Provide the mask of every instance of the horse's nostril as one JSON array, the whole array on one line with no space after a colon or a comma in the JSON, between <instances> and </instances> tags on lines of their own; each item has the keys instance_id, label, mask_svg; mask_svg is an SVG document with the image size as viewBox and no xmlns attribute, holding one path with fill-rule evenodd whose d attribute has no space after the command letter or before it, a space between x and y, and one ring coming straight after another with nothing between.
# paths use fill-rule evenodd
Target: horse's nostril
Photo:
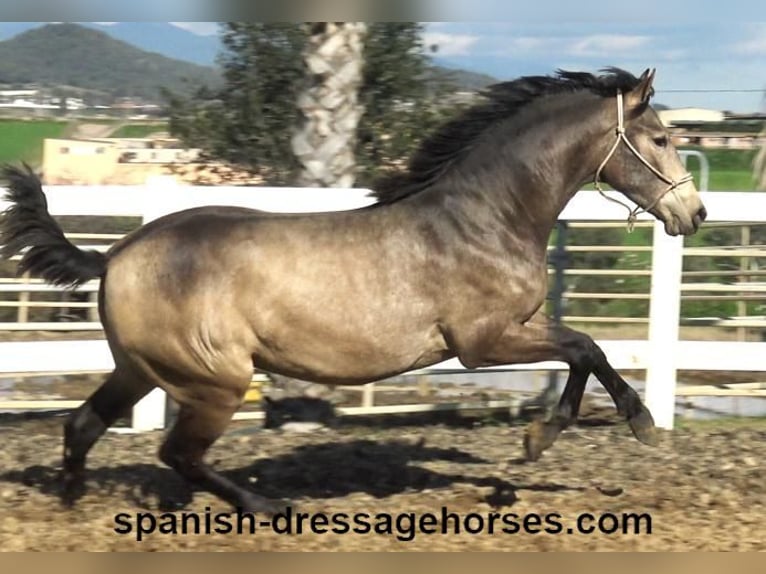
<instances>
[{"instance_id":1,"label":"horse's nostril","mask_svg":"<svg viewBox=\"0 0 766 574\"><path fill-rule=\"evenodd\" d=\"M699 209L699 210L697 214L700 219L700 221L704 221L705 220L707 216L707 212L705 207L704 206Z\"/></svg>"}]
</instances>

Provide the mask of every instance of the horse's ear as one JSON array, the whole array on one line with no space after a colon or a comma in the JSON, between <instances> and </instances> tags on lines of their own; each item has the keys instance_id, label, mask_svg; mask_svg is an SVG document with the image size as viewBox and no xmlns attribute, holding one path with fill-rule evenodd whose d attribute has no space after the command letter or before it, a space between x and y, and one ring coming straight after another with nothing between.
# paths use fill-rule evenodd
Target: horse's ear
<instances>
[{"instance_id":1,"label":"horse's ear","mask_svg":"<svg viewBox=\"0 0 766 574\"><path fill-rule=\"evenodd\" d=\"M656 69L649 69L647 68L639 79L639 82L634 89L630 91L629 99L631 107L643 106L647 104L654 93L653 84L656 72Z\"/></svg>"}]
</instances>

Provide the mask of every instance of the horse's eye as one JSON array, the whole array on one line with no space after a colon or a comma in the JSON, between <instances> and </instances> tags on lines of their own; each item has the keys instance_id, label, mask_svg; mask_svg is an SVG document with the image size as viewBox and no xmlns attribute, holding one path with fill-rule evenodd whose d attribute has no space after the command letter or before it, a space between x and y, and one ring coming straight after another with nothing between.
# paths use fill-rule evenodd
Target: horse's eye
<instances>
[{"instance_id":1,"label":"horse's eye","mask_svg":"<svg viewBox=\"0 0 766 574\"><path fill-rule=\"evenodd\" d=\"M657 147L663 148L667 147L668 143L668 139L667 136L661 136L653 139L653 141Z\"/></svg>"}]
</instances>

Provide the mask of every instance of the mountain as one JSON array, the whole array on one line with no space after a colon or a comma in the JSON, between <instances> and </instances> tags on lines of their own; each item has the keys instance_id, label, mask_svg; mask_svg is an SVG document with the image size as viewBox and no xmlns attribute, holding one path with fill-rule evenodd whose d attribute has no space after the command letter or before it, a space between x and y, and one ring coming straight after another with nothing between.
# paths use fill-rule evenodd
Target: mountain
<instances>
[{"instance_id":1,"label":"mountain","mask_svg":"<svg viewBox=\"0 0 766 574\"><path fill-rule=\"evenodd\" d=\"M48 86L69 86L110 96L138 96L156 101L161 86L182 94L202 82L213 86L219 82L220 75L213 67L196 65L184 60L213 61L220 46L219 36L201 36L164 22L132 22L103 25L96 23L73 24L69 23L50 24L30 22L1 22L0 30L0 84L38 84ZM434 80L448 79L462 91L475 91L498 81L491 76L460 69L448 62L435 58L431 73ZM177 60L167 54L178 54Z\"/></svg>"},{"instance_id":2,"label":"mountain","mask_svg":"<svg viewBox=\"0 0 766 574\"><path fill-rule=\"evenodd\" d=\"M122 96L136 96L156 100L162 87L178 92L183 92L201 83L214 84L221 80L216 69L177 60L155 53L147 52L96 29L75 24L63 23L46 25L26 31L0 43L0 84L14 84L67 85Z\"/></svg>"},{"instance_id":3,"label":"mountain","mask_svg":"<svg viewBox=\"0 0 766 574\"><path fill-rule=\"evenodd\" d=\"M103 32L114 38L125 42L144 50L158 53L168 57L207 66L212 66L221 47L220 39L217 35L203 36L178 27L166 22L121 22L117 23L77 22L79 25ZM38 28L48 24L43 22L0 22L0 41L6 40L24 32Z\"/></svg>"},{"instance_id":4,"label":"mountain","mask_svg":"<svg viewBox=\"0 0 766 574\"><path fill-rule=\"evenodd\" d=\"M219 35L207 36L198 35L165 22L123 22L105 26L94 23L81 23L82 25L105 32L114 38L123 41L147 51L158 53L171 58L190 62L206 66L213 66L221 45Z\"/></svg>"},{"instance_id":5,"label":"mountain","mask_svg":"<svg viewBox=\"0 0 766 574\"><path fill-rule=\"evenodd\" d=\"M480 90L499 81L497 78L486 74L469 71L467 70L454 68L439 62L439 60L435 60L435 64L433 65L432 69L437 79L442 78L449 80L462 91L473 91Z\"/></svg>"},{"instance_id":6,"label":"mountain","mask_svg":"<svg viewBox=\"0 0 766 574\"><path fill-rule=\"evenodd\" d=\"M157 53L167 57L212 67L222 46L219 35L202 36L180 28L167 22L125 22L105 24L92 22L79 22L81 26L102 32L115 39L125 42L143 50ZM448 60L437 57L433 59L437 75L446 74L463 90L473 90L482 88L497 81L495 77L466 70ZM42 27L46 23L34 22L0 22L0 41L9 39L19 34Z\"/></svg>"}]
</instances>

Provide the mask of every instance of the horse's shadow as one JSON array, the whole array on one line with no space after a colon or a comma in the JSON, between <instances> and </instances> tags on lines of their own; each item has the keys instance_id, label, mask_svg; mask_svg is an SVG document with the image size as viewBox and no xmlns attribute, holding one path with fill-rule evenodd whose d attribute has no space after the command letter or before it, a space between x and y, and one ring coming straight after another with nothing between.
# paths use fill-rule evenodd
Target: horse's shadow
<instances>
[{"instance_id":1,"label":"horse's shadow","mask_svg":"<svg viewBox=\"0 0 766 574\"><path fill-rule=\"evenodd\" d=\"M341 443L331 442L300 446L283 455L257 460L245 466L223 470L222 474L242 485L247 485L261 495L283 500L336 498L355 493L366 493L376 498L382 498L401 493L434 489L445 489L456 484L470 484L493 489L487 494L477 495L477 502L485 502L496 508L515 504L519 489L548 491L577 490L581 488L553 483L518 485L497 477L435 470L411 463L426 462L449 465L452 470L457 465L487 465L491 462L456 448L443 449L402 441L375 442L367 439ZM173 471L158 465L140 463L87 469L88 492L101 492L109 496L124 496L126 501L140 508L158 508L162 510L178 510L192 503L194 491ZM22 470L14 470L0 474L0 481L22 484L58 498L61 494L59 470L50 466L34 465Z\"/></svg>"}]
</instances>

